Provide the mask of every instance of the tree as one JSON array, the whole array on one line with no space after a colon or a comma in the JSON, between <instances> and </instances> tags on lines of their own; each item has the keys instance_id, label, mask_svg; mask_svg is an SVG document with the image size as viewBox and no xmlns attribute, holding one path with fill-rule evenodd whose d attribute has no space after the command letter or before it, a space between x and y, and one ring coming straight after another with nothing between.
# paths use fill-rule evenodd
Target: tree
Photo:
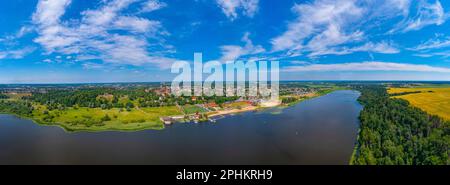
<instances>
[{"instance_id":1,"label":"tree","mask_svg":"<svg viewBox=\"0 0 450 185\"><path fill-rule=\"evenodd\" d=\"M450 124L435 116L431 116L419 109L410 106L408 102L401 99L391 98L387 93L385 88L381 86L374 86L366 85L366 86L355 88L362 93L358 100L364 107L360 114L360 130L355 155L352 162L355 164L383 164L387 165L394 164L450 164L448 149L450 145Z\"/></svg>"},{"instance_id":2,"label":"tree","mask_svg":"<svg viewBox=\"0 0 450 185\"><path fill-rule=\"evenodd\" d=\"M101 120L101 121L105 122L106 121L111 121L111 119L108 114L105 114L104 118L103 116Z\"/></svg>"}]
</instances>

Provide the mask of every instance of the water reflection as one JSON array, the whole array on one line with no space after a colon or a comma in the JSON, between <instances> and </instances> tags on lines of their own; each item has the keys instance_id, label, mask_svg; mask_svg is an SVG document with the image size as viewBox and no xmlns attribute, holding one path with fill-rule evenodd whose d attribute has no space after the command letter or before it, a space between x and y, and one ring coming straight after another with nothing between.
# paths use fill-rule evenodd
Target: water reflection
<instances>
[{"instance_id":1,"label":"water reflection","mask_svg":"<svg viewBox=\"0 0 450 185\"><path fill-rule=\"evenodd\" d=\"M358 115L361 107L356 100L360 93L353 91L338 91L322 97L312 99L282 110L276 109L271 109L258 112L249 112L219 119L216 123L184 124L175 124L166 129L159 131L151 130L135 132L69 133L57 127L40 126L28 120L20 119L10 115L0 115L0 164L347 164L351 155L356 137L358 124Z\"/></svg>"}]
</instances>

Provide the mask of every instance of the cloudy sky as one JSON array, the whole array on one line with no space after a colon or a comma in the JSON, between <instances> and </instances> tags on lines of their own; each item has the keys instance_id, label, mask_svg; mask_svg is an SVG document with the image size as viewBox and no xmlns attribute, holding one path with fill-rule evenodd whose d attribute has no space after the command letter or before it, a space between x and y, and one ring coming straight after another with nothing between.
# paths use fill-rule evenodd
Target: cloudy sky
<instances>
[{"instance_id":1,"label":"cloudy sky","mask_svg":"<svg viewBox=\"0 0 450 185\"><path fill-rule=\"evenodd\" d=\"M180 60L192 62L194 52L202 52L204 61L218 60L222 61L235 60L255 61L262 60L280 60L281 80L450 80L450 1L428 0L287 0L280 1L268 0L16 0L0 2L0 83L46 83L162 81L170 80L175 76L169 72L172 62Z\"/></svg>"}]
</instances>

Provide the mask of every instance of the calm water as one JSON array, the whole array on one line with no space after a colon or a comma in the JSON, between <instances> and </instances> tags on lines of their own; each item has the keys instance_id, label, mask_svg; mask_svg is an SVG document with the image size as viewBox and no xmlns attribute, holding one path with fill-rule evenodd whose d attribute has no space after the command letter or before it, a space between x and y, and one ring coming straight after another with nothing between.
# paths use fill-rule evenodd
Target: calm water
<instances>
[{"instance_id":1,"label":"calm water","mask_svg":"<svg viewBox=\"0 0 450 185\"><path fill-rule=\"evenodd\" d=\"M362 107L355 101L360 93L353 91L338 91L322 97L312 99L282 110L277 108L258 112L249 112L223 118L214 123L186 124L181 123L173 125L161 131L150 130L137 132L67 133L57 127L38 126L31 121L22 119L9 115L0 115L0 164L348 164L355 143L358 125L358 115Z\"/></svg>"}]
</instances>

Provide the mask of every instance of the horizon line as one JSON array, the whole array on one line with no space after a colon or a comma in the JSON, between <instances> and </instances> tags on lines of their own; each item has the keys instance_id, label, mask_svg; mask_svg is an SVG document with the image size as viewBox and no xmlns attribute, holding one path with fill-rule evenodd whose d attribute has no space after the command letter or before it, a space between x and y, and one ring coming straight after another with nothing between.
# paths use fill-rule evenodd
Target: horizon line
<instances>
[{"instance_id":1,"label":"horizon line","mask_svg":"<svg viewBox=\"0 0 450 185\"><path fill-rule=\"evenodd\" d=\"M39 82L35 83L31 82L17 83L0 83L0 85L68 85L87 84L122 84L127 83L131 84L146 83L171 83L171 81L139 81L129 82L121 81L118 81L114 82ZM278 82L446 82L450 83L450 80L281 80Z\"/></svg>"}]
</instances>

